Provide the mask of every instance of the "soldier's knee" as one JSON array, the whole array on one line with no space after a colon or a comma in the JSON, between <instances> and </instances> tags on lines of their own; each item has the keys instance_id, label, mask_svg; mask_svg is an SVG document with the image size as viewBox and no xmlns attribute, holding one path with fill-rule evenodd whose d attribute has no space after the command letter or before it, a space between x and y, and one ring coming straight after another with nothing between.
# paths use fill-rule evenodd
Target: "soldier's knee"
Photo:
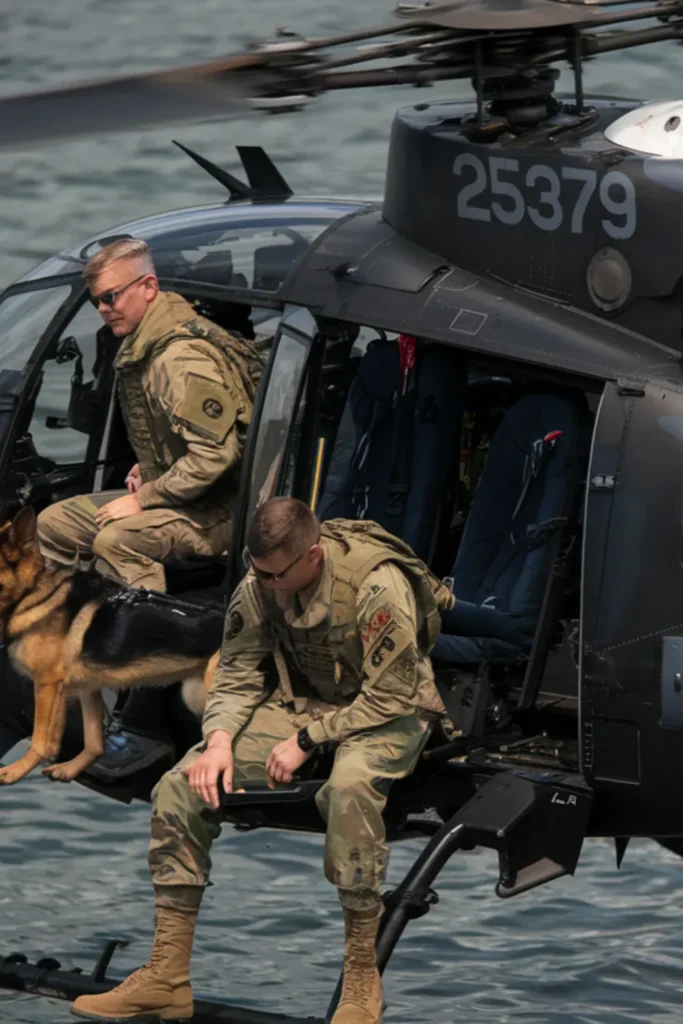
<instances>
[{"instance_id":1,"label":"soldier's knee","mask_svg":"<svg viewBox=\"0 0 683 1024\"><path fill-rule=\"evenodd\" d=\"M62 503L55 503L42 510L37 517L37 528L39 540L46 540L63 539L63 528L64 524L63 520Z\"/></svg>"},{"instance_id":2,"label":"soldier's knee","mask_svg":"<svg viewBox=\"0 0 683 1024\"><path fill-rule=\"evenodd\" d=\"M170 770L163 775L152 791L151 795L153 814L173 813L182 815L183 808L190 809L199 798L194 793L189 784L187 777L182 771Z\"/></svg>"},{"instance_id":3,"label":"soldier's knee","mask_svg":"<svg viewBox=\"0 0 683 1024\"><path fill-rule=\"evenodd\" d=\"M317 806L325 819L331 815L345 817L356 809L371 806L381 808L388 793L390 781L382 778L373 779L364 774L348 773L336 775L334 774L316 796Z\"/></svg>"},{"instance_id":4,"label":"soldier's knee","mask_svg":"<svg viewBox=\"0 0 683 1024\"><path fill-rule=\"evenodd\" d=\"M78 534L74 532L74 525L69 516L65 501L51 505L41 511L37 518L37 535L40 548L44 556L57 564L71 564L75 558L79 549Z\"/></svg>"}]
</instances>

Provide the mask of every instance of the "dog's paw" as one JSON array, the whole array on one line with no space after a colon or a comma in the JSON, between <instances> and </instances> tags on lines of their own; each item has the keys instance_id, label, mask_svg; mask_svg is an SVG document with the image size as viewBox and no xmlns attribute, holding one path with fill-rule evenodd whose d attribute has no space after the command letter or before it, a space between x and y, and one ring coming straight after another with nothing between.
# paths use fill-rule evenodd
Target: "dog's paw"
<instances>
[{"instance_id":1,"label":"dog's paw","mask_svg":"<svg viewBox=\"0 0 683 1024\"><path fill-rule=\"evenodd\" d=\"M74 765L72 761L45 766L40 772L53 781L65 782L69 782L76 778L81 769L79 765Z\"/></svg>"},{"instance_id":2,"label":"dog's paw","mask_svg":"<svg viewBox=\"0 0 683 1024\"><path fill-rule=\"evenodd\" d=\"M24 778L29 773L30 769L17 768L15 763L1 769L0 770L0 785L12 785Z\"/></svg>"},{"instance_id":3,"label":"dog's paw","mask_svg":"<svg viewBox=\"0 0 683 1024\"><path fill-rule=\"evenodd\" d=\"M0 785L11 785L21 780L40 764L42 758L33 748L29 748L23 756L16 761L7 766L0 769Z\"/></svg>"}]
</instances>

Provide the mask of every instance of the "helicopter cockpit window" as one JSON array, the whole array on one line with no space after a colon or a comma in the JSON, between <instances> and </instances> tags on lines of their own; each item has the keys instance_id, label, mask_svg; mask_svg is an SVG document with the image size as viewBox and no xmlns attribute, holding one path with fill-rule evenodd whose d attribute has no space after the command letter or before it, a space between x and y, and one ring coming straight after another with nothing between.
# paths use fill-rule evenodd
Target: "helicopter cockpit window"
<instances>
[{"instance_id":1,"label":"helicopter cockpit window","mask_svg":"<svg viewBox=\"0 0 683 1024\"><path fill-rule=\"evenodd\" d=\"M334 221L357 207L358 203L346 202L325 203L320 201L313 204L263 204L253 209L217 207L178 211L124 225L105 236L93 238L70 252L63 252L32 271L24 280L56 273L73 272L79 269L103 246L119 237L136 237L145 239L151 248L159 276L169 282L203 283L222 288L258 290L268 293L276 292L296 262L312 242Z\"/></svg>"},{"instance_id":2,"label":"helicopter cockpit window","mask_svg":"<svg viewBox=\"0 0 683 1024\"><path fill-rule=\"evenodd\" d=\"M69 286L65 285L49 289L8 295L0 304L0 368L8 370L22 370L42 334L61 305L67 298L71 290Z\"/></svg>"},{"instance_id":3,"label":"helicopter cockpit window","mask_svg":"<svg viewBox=\"0 0 683 1024\"><path fill-rule=\"evenodd\" d=\"M209 235L206 231L178 239L167 239L151 244L157 270L160 276L172 279L185 279L217 284L232 288L276 292L294 264L307 249L310 243L320 232L324 224L307 222L275 226L267 223L236 227L216 234L215 230Z\"/></svg>"}]
</instances>

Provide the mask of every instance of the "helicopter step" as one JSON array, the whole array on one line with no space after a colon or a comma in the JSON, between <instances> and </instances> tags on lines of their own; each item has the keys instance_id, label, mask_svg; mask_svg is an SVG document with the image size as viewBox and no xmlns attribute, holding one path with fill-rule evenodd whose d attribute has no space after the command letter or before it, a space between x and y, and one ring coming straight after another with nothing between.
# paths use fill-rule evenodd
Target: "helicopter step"
<instances>
[{"instance_id":1,"label":"helicopter step","mask_svg":"<svg viewBox=\"0 0 683 1024\"><path fill-rule=\"evenodd\" d=\"M459 850L470 850L477 846L488 847L498 851L500 876L495 891L499 897L508 898L565 875L574 873L589 823L593 795L581 776L551 771L530 771L513 769L483 778L477 793L434 834L400 885L384 899L387 906L378 935L377 958L380 971L384 969L408 921L421 916L439 901L431 886L452 855Z\"/></svg>"}]
</instances>

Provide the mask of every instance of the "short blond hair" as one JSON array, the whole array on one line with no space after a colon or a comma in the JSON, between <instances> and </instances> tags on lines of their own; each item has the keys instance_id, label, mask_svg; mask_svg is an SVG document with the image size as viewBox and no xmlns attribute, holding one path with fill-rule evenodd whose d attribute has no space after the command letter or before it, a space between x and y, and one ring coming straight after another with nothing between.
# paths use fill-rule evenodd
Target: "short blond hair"
<instances>
[{"instance_id":1,"label":"short blond hair","mask_svg":"<svg viewBox=\"0 0 683 1024\"><path fill-rule=\"evenodd\" d=\"M265 502L257 508L249 525L246 538L247 548L251 556L258 558L267 558L279 550L283 550L293 555L302 554L320 540L320 523L317 517L303 501L288 497L276 497Z\"/></svg>"},{"instance_id":2,"label":"short blond hair","mask_svg":"<svg viewBox=\"0 0 683 1024\"><path fill-rule=\"evenodd\" d=\"M83 270L83 276L88 287L92 285L106 267L120 260L134 260L139 263L143 272L152 274L156 273L150 249L147 243L143 239L123 238L115 241L103 247L88 261Z\"/></svg>"}]
</instances>

